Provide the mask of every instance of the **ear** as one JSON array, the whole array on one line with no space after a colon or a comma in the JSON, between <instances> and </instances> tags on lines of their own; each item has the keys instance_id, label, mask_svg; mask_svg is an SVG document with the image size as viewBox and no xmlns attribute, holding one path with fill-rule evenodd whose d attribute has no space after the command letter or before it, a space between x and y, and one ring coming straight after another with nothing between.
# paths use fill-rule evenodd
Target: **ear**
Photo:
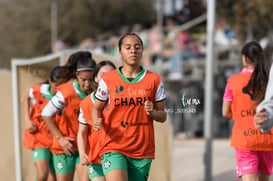
<instances>
[{"instance_id":1,"label":"ear","mask_svg":"<svg viewBox=\"0 0 273 181\"><path fill-rule=\"evenodd\" d=\"M242 60L245 65L246 63L247 65L248 61L247 57L243 54L242 56Z\"/></svg>"},{"instance_id":2,"label":"ear","mask_svg":"<svg viewBox=\"0 0 273 181\"><path fill-rule=\"evenodd\" d=\"M99 84L97 83L99 83L98 80L97 75L94 79L95 83Z\"/></svg>"},{"instance_id":3,"label":"ear","mask_svg":"<svg viewBox=\"0 0 273 181\"><path fill-rule=\"evenodd\" d=\"M79 73L80 72L76 72L76 77L78 80Z\"/></svg>"}]
</instances>

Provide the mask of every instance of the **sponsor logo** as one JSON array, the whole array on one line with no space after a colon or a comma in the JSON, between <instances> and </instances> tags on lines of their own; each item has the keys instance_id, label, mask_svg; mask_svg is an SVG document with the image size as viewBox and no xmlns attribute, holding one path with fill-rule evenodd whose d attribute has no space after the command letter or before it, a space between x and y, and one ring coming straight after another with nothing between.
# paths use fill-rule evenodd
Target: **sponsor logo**
<instances>
[{"instance_id":1,"label":"sponsor logo","mask_svg":"<svg viewBox=\"0 0 273 181\"><path fill-rule=\"evenodd\" d=\"M125 128L126 128L127 125L128 127L128 122L121 121L121 126Z\"/></svg>"},{"instance_id":2,"label":"sponsor logo","mask_svg":"<svg viewBox=\"0 0 273 181\"><path fill-rule=\"evenodd\" d=\"M124 129L125 128L128 126L148 126L149 124L149 122L141 122L129 123L125 121L121 121L121 125Z\"/></svg>"},{"instance_id":3,"label":"sponsor logo","mask_svg":"<svg viewBox=\"0 0 273 181\"><path fill-rule=\"evenodd\" d=\"M250 129L245 129L244 131L244 135L247 136L249 136L261 134L270 134L271 135L272 134L271 131L267 132L262 132L258 129L248 128Z\"/></svg>"},{"instance_id":4,"label":"sponsor logo","mask_svg":"<svg viewBox=\"0 0 273 181\"><path fill-rule=\"evenodd\" d=\"M242 170L247 170L252 168L252 166L245 166L247 167L243 167Z\"/></svg>"},{"instance_id":5,"label":"sponsor logo","mask_svg":"<svg viewBox=\"0 0 273 181\"><path fill-rule=\"evenodd\" d=\"M115 98L114 101L114 105L115 107L122 106L131 106L131 105L135 106L144 105L144 102L147 100L152 101L153 97L133 97L129 98Z\"/></svg>"},{"instance_id":6,"label":"sponsor logo","mask_svg":"<svg viewBox=\"0 0 273 181\"><path fill-rule=\"evenodd\" d=\"M248 109L246 110L241 110L241 117L243 117L254 116L256 113L255 109Z\"/></svg>"}]
</instances>

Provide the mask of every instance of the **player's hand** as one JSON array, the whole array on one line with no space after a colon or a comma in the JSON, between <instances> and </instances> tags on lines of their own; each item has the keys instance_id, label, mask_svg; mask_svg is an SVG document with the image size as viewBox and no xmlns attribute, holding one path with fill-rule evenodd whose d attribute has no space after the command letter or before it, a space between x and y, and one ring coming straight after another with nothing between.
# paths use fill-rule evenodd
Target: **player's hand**
<instances>
[{"instance_id":1,"label":"player's hand","mask_svg":"<svg viewBox=\"0 0 273 181\"><path fill-rule=\"evenodd\" d=\"M38 129L36 124L31 120L27 120L29 121L26 121L26 125L25 125L27 130L31 133L35 133Z\"/></svg>"},{"instance_id":2,"label":"player's hand","mask_svg":"<svg viewBox=\"0 0 273 181\"><path fill-rule=\"evenodd\" d=\"M152 102L150 101L145 101L144 106L144 108L147 114L150 115L151 115L154 110L154 106Z\"/></svg>"},{"instance_id":3,"label":"player's hand","mask_svg":"<svg viewBox=\"0 0 273 181\"><path fill-rule=\"evenodd\" d=\"M257 128L261 128L262 123L266 121L268 118L266 113L264 109L263 110L256 114L254 118L254 124L256 127Z\"/></svg>"},{"instance_id":4,"label":"player's hand","mask_svg":"<svg viewBox=\"0 0 273 181\"><path fill-rule=\"evenodd\" d=\"M102 120L103 122L102 118L97 118L99 119L93 120L93 128L95 131L99 131L102 126Z\"/></svg>"},{"instance_id":5,"label":"player's hand","mask_svg":"<svg viewBox=\"0 0 273 181\"><path fill-rule=\"evenodd\" d=\"M59 143L63 149L65 154L71 156L71 153L73 153L73 141L76 139L69 137L61 137L58 139Z\"/></svg>"},{"instance_id":6,"label":"player's hand","mask_svg":"<svg viewBox=\"0 0 273 181\"><path fill-rule=\"evenodd\" d=\"M82 154L84 155L80 155L80 164L84 166L88 166L90 163L88 161L88 155L86 154Z\"/></svg>"}]
</instances>

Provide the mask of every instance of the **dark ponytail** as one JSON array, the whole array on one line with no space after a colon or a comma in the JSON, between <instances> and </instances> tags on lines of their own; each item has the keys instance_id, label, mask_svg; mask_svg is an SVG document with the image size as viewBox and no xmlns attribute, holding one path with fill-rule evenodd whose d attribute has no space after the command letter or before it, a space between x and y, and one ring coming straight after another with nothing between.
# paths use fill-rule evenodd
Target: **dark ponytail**
<instances>
[{"instance_id":1,"label":"dark ponytail","mask_svg":"<svg viewBox=\"0 0 273 181\"><path fill-rule=\"evenodd\" d=\"M48 84L57 82L59 80L63 80L63 82L67 82L68 80L65 78L69 75L67 75L68 73L67 69L62 66L56 66L52 68L49 76L49 79L43 82L43 84Z\"/></svg>"},{"instance_id":2,"label":"dark ponytail","mask_svg":"<svg viewBox=\"0 0 273 181\"><path fill-rule=\"evenodd\" d=\"M241 54L246 56L246 58L252 62L250 63L254 63L255 67L253 72L247 85L243 88L243 92L250 95L251 99L255 101L256 101L257 104L261 102L264 98L265 94L265 92L268 80L268 66L266 66L265 58L264 56L262 47L256 42L253 41L248 43L243 47Z\"/></svg>"},{"instance_id":3,"label":"dark ponytail","mask_svg":"<svg viewBox=\"0 0 273 181\"><path fill-rule=\"evenodd\" d=\"M74 53L71 55L70 55L68 60L66 64L63 66L62 73L65 77L66 80L75 79L76 77L77 68L80 68L77 66L81 65L81 66L85 66L85 65L90 67L92 63L92 65L94 69L96 64L95 62L92 58L92 54L90 52L86 51L79 51L75 53ZM80 67L82 68L84 67Z\"/></svg>"}]
</instances>

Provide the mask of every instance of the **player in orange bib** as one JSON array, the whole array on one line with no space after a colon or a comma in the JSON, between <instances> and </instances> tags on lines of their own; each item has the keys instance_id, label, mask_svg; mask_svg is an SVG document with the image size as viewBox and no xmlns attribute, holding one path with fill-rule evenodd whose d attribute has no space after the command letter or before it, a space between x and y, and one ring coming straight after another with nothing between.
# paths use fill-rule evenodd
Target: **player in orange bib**
<instances>
[{"instance_id":1,"label":"player in orange bib","mask_svg":"<svg viewBox=\"0 0 273 181\"><path fill-rule=\"evenodd\" d=\"M255 180L264 181L268 181L273 169L273 136L272 130L266 133L261 132L260 129L257 129L254 124L254 119L256 106L263 100L268 79L268 71L266 66L262 48L257 42L249 42L242 48L242 60L244 67L240 73L232 76L228 79L223 100L222 112L224 117L234 120L234 125L232 131L231 146L235 148L236 161L237 165L237 177L242 177L242 181L251 181Z\"/></svg>"},{"instance_id":2,"label":"player in orange bib","mask_svg":"<svg viewBox=\"0 0 273 181\"><path fill-rule=\"evenodd\" d=\"M119 39L119 54L123 61L123 65L117 69L103 75L95 95L96 99L92 111L93 129L97 131L100 130L101 142L101 159L104 173L107 181L112 181L116 180L123 181L144 181L148 179L151 162L154 157L155 146L153 120L160 122L166 121L165 102L166 96L162 80L159 76L143 68L140 63L143 53L143 43L139 36L133 33L127 33ZM102 118L102 113L106 104L108 104L107 113Z\"/></svg>"},{"instance_id":3,"label":"player in orange bib","mask_svg":"<svg viewBox=\"0 0 273 181\"><path fill-rule=\"evenodd\" d=\"M56 173L57 180L64 181L72 181L73 179L75 169L76 169L79 180L84 181L89 181L87 167L80 165L79 155L77 145L77 140L78 124L79 108L80 103L88 94L92 92L92 87L91 89L93 71L95 68L96 63L92 58L91 53L85 52L80 51L73 54L69 57L69 61L75 59L74 63L76 64L76 75L77 81L70 82L59 86L56 94L46 106L42 112L42 116L47 126L54 137L53 138L52 149L54 166ZM56 120L57 121L53 121L52 116L55 116ZM74 71L70 72L73 73Z\"/></svg>"},{"instance_id":4,"label":"player in orange bib","mask_svg":"<svg viewBox=\"0 0 273 181\"><path fill-rule=\"evenodd\" d=\"M95 101L95 90L83 100L80 105L79 123L78 137L77 135L78 142L78 146L81 164L84 165L88 165L89 175L89 179L93 181L105 181L104 175L102 169L100 158L99 154L100 154L101 149L100 147L101 141L100 131L94 131L92 128L93 123L91 117L91 112L93 105ZM95 68L93 76L93 80L96 84L96 88L103 74L112 70L116 69L115 65L110 61L100 61L96 66L96 70ZM105 110L104 113L105 115Z\"/></svg>"},{"instance_id":5,"label":"player in orange bib","mask_svg":"<svg viewBox=\"0 0 273 181\"><path fill-rule=\"evenodd\" d=\"M31 87L23 96L22 101L24 109L25 125L26 128L24 132L23 139L24 145L26 149L32 149L32 155L35 165L37 174L36 179L38 181L51 180L55 180L55 175L53 165L51 149L52 141L52 134L50 133L41 116L41 111L50 100L54 96L56 92L56 87L66 81L60 74L61 66L56 66L51 71L49 80L41 84L36 85Z\"/></svg>"}]
</instances>

